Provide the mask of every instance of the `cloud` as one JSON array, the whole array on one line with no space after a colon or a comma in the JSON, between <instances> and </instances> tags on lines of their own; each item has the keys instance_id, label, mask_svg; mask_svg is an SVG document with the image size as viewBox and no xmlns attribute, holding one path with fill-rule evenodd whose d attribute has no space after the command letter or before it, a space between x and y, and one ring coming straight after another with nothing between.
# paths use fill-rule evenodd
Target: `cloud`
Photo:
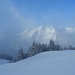
<instances>
[{"instance_id":1,"label":"cloud","mask_svg":"<svg viewBox=\"0 0 75 75\"><path fill-rule=\"evenodd\" d=\"M22 12L19 8L16 7L12 1L13 0L3 0L1 1L0 2L0 48L5 51L6 49L9 50L13 50L17 49L21 47L25 48L25 49L30 46L33 40L34 40L38 42L45 43L49 43L49 40L52 39L61 44L62 45L66 45L75 44L75 28L71 27L66 27L67 28L63 29L60 24L61 29L57 29L56 26L57 28L56 22L58 25L59 22L63 23L58 19L57 18L60 18L60 17L64 19L61 20L65 19L63 17L59 16L59 17L58 16L56 13L54 16L50 13L50 16L48 15L42 18L40 17L40 21L38 20L39 18L38 18L31 14L28 17L28 14L25 13L25 11L23 15ZM55 27L49 25L52 25L55 24ZM29 17L31 15L34 17ZM49 22L50 23L45 23L45 22ZM56 14L57 16L55 16ZM41 25L40 23L41 21ZM65 25L63 26L65 27ZM46 26L47 25L49 26Z\"/></svg>"},{"instance_id":2,"label":"cloud","mask_svg":"<svg viewBox=\"0 0 75 75\"><path fill-rule=\"evenodd\" d=\"M27 29L21 33L20 34L20 40L26 40L30 41L33 40L43 43L49 43L50 38L51 39L56 40L56 31L54 27L50 27L44 26L46 27L40 26L32 29Z\"/></svg>"},{"instance_id":3,"label":"cloud","mask_svg":"<svg viewBox=\"0 0 75 75\"><path fill-rule=\"evenodd\" d=\"M19 24L20 23L22 25L26 25L26 20L25 19L15 7L13 6L14 7L10 7L9 10L12 16L18 23Z\"/></svg>"},{"instance_id":4,"label":"cloud","mask_svg":"<svg viewBox=\"0 0 75 75\"><path fill-rule=\"evenodd\" d=\"M26 29L22 32L19 34L19 40L22 41L26 41L30 43L35 40L35 41L43 43L49 43L50 39L52 39L57 43L61 44L63 46L74 45L75 44L74 39L75 39L75 35L74 28L72 32L70 31L67 32L66 30L62 28L61 30L53 27L52 25L51 27L45 26L38 26L40 27L36 27L31 29L32 28Z\"/></svg>"},{"instance_id":5,"label":"cloud","mask_svg":"<svg viewBox=\"0 0 75 75\"><path fill-rule=\"evenodd\" d=\"M13 28L15 25L15 28L19 29L17 28L22 29L24 29L28 27L31 27L31 25L34 25L35 19L34 15L33 17L29 17L26 15L29 15L25 13L25 10L23 15L23 11L22 13L21 9L18 8L14 2L14 0L12 3L12 0L4 0L0 1L0 13L1 11L0 15L1 19L0 17L0 22L2 19L2 22L4 25L3 20L7 26L11 26ZM0 24L1 26L1 22Z\"/></svg>"},{"instance_id":6,"label":"cloud","mask_svg":"<svg viewBox=\"0 0 75 75\"><path fill-rule=\"evenodd\" d=\"M74 42L75 38L75 28L73 27L67 27L60 29L56 29L57 33L57 37L56 41L60 44L64 46L75 45L75 40Z\"/></svg>"},{"instance_id":7,"label":"cloud","mask_svg":"<svg viewBox=\"0 0 75 75\"><path fill-rule=\"evenodd\" d=\"M66 32L71 33L75 32L75 28L70 27L66 27Z\"/></svg>"}]
</instances>

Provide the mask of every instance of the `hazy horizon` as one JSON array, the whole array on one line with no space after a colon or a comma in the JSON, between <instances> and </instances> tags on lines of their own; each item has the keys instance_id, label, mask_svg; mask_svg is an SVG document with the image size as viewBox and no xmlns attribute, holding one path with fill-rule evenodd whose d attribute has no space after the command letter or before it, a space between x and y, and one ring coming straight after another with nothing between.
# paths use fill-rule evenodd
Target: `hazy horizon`
<instances>
[{"instance_id":1,"label":"hazy horizon","mask_svg":"<svg viewBox=\"0 0 75 75\"><path fill-rule=\"evenodd\" d=\"M50 39L52 39L56 41L58 43L62 45L71 45L75 46L75 20L74 22L75 18L75 1L73 0L0 0L0 52L7 52L11 53L11 50L16 51L20 48L22 47L27 50L27 48L30 44L31 46L32 41L35 41L33 40L40 42L48 43Z\"/></svg>"}]
</instances>

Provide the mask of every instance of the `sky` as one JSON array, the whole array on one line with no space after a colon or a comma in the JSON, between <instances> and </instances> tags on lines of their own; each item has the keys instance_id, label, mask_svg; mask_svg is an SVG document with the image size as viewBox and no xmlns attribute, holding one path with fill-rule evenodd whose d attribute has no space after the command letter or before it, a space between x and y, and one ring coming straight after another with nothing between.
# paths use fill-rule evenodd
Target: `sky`
<instances>
[{"instance_id":1,"label":"sky","mask_svg":"<svg viewBox=\"0 0 75 75\"><path fill-rule=\"evenodd\" d=\"M51 26L52 25L56 27L59 26L61 27L62 25L62 27L70 25L68 26L74 26L75 22L74 21L75 17L74 12L75 14L75 3L74 5L75 1L73 0L21 0L23 1L17 0L12 0L17 8L21 13L23 16L29 19L31 19L29 18L33 19L34 23L33 21L34 24L32 25L41 25L39 24L45 25L43 24Z\"/></svg>"},{"instance_id":2,"label":"sky","mask_svg":"<svg viewBox=\"0 0 75 75\"><path fill-rule=\"evenodd\" d=\"M75 14L75 3L74 5L75 1L73 0L1 0L0 3L0 7L1 11L0 16L1 14L0 22L1 20L1 25L3 25L3 27L4 27L6 23L7 25L12 23L17 25L18 24L17 20L18 22L19 20L19 24L21 23L21 25L23 28L34 26L46 25L50 26L59 27L68 27L66 26L70 27L74 27L75 22L74 21L75 17L74 12ZM4 23L3 21L5 20L5 24ZM14 21L10 21L12 20L14 19ZM7 17L8 15L8 19ZM19 27L20 25L18 25Z\"/></svg>"},{"instance_id":3,"label":"sky","mask_svg":"<svg viewBox=\"0 0 75 75\"><path fill-rule=\"evenodd\" d=\"M75 0L0 0L0 51L2 52L6 51L4 52L11 52L12 49L14 52L19 49L19 48L24 47L24 49L31 44L33 40L41 42L48 43L49 40L52 39L53 39L63 45L75 45L74 39L75 37Z\"/></svg>"}]
</instances>

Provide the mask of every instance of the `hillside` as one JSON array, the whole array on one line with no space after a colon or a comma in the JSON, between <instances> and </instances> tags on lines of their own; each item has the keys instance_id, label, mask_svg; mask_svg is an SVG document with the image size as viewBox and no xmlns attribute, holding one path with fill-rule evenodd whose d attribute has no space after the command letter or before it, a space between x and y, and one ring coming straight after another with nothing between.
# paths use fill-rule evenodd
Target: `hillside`
<instances>
[{"instance_id":1,"label":"hillside","mask_svg":"<svg viewBox=\"0 0 75 75\"><path fill-rule=\"evenodd\" d=\"M34 56L26 59L24 60L22 60L16 63L13 63L4 65L0 65L0 75L75 75L75 51L70 50L72 51L67 50L69 51L50 51L41 53Z\"/></svg>"},{"instance_id":2,"label":"hillside","mask_svg":"<svg viewBox=\"0 0 75 75\"><path fill-rule=\"evenodd\" d=\"M0 65L6 64L10 62L7 60L0 59Z\"/></svg>"}]
</instances>

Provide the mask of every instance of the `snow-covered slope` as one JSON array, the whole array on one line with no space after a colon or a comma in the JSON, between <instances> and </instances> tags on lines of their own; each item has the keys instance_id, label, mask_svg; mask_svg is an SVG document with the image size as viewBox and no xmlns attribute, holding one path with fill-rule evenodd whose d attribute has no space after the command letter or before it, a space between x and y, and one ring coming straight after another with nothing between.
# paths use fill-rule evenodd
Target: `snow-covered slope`
<instances>
[{"instance_id":1,"label":"snow-covered slope","mask_svg":"<svg viewBox=\"0 0 75 75\"><path fill-rule=\"evenodd\" d=\"M9 63L9 61L0 59L0 65Z\"/></svg>"},{"instance_id":2,"label":"snow-covered slope","mask_svg":"<svg viewBox=\"0 0 75 75\"><path fill-rule=\"evenodd\" d=\"M5 65L1 65L0 68L0 75L75 75L75 51L49 51L51 52L46 52L38 54L37 55L24 60L20 61L16 63L13 63Z\"/></svg>"}]
</instances>

